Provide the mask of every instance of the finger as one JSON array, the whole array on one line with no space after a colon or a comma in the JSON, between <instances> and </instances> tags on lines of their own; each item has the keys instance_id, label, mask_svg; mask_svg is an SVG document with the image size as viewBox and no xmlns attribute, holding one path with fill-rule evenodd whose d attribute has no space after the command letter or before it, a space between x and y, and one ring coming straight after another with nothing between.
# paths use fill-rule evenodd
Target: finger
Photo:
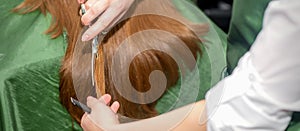
<instances>
[{"instance_id":1,"label":"finger","mask_svg":"<svg viewBox=\"0 0 300 131\"><path fill-rule=\"evenodd\" d=\"M98 103L100 102L95 98L90 96L88 97L87 98L87 106L91 108L92 108ZM104 101L103 102L104 104Z\"/></svg>"},{"instance_id":2,"label":"finger","mask_svg":"<svg viewBox=\"0 0 300 131\"><path fill-rule=\"evenodd\" d=\"M84 114L81 119L81 124L83 120L87 117L87 113L84 113Z\"/></svg>"},{"instance_id":3,"label":"finger","mask_svg":"<svg viewBox=\"0 0 300 131\"><path fill-rule=\"evenodd\" d=\"M100 0L96 2L87 10L86 14L83 15L81 19L82 23L86 25L89 25L91 21L92 21L101 14L108 8L109 4L109 0Z\"/></svg>"},{"instance_id":4,"label":"finger","mask_svg":"<svg viewBox=\"0 0 300 131\"><path fill-rule=\"evenodd\" d=\"M82 16L83 14L82 15L82 10L79 10L79 15Z\"/></svg>"},{"instance_id":5,"label":"finger","mask_svg":"<svg viewBox=\"0 0 300 131\"><path fill-rule=\"evenodd\" d=\"M81 126L82 128L86 128L87 124L86 121L87 117L87 113L84 113L84 114L81 119Z\"/></svg>"},{"instance_id":6,"label":"finger","mask_svg":"<svg viewBox=\"0 0 300 131\"><path fill-rule=\"evenodd\" d=\"M114 7L109 7L98 19L83 35L82 37L82 41L87 41L91 39L104 30L112 23L115 18L116 18L121 14L122 10L113 8Z\"/></svg>"},{"instance_id":7,"label":"finger","mask_svg":"<svg viewBox=\"0 0 300 131\"><path fill-rule=\"evenodd\" d=\"M114 19L112 23L110 23L108 27L107 26L106 30L109 30L113 28L116 24L122 22L120 20L124 15L125 13L126 15L126 12L122 12L124 13L121 13L118 17ZM124 20L124 19L123 18L123 20Z\"/></svg>"},{"instance_id":8,"label":"finger","mask_svg":"<svg viewBox=\"0 0 300 131\"><path fill-rule=\"evenodd\" d=\"M84 118L83 116L81 122L81 128L82 126L83 130L88 131L102 131L102 129L96 125L96 123L92 120L91 119L89 116L90 115L85 114Z\"/></svg>"},{"instance_id":9,"label":"finger","mask_svg":"<svg viewBox=\"0 0 300 131\"><path fill-rule=\"evenodd\" d=\"M84 3L86 1L84 0L77 0L79 4Z\"/></svg>"},{"instance_id":10,"label":"finger","mask_svg":"<svg viewBox=\"0 0 300 131\"><path fill-rule=\"evenodd\" d=\"M111 96L108 94L105 94L99 98L102 99L105 103L106 105L110 103L111 99Z\"/></svg>"},{"instance_id":11,"label":"finger","mask_svg":"<svg viewBox=\"0 0 300 131\"><path fill-rule=\"evenodd\" d=\"M119 102L115 101L111 106L110 108L111 108L114 113L118 113L117 112L120 106Z\"/></svg>"},{"instance_id":12,"label":"finger","mask_svg":"<svg viewBox=\"0 0 300 131\"><path fill-rule=\"evenodd\" d=\"M116 0L110 3L112 5L111 8L107 9L108 11L111 10L119 10L119 15L116 17L114 19L111 23L106 29L110 29L115 25L120 22L121 18L124 20L128 18L125 18L127 17L123 18L124 16L127 13L128 9L130 6L134 1L132 0L127 0L126 2L122 2L123 0L120 1Z\"/></svg>"},{"instance_id":13,"label":"finger","mask_svg":"<svg viewBox=\"0 0 300 131\"><path fill-rule=\"evenodd\" d=\"M99 1L97 0L96 0L90 0L86 1L86 3L84 3L86 7L86 9L88 9L94 4L95 4L96 1Z\"/></svg>"}]
</instances>

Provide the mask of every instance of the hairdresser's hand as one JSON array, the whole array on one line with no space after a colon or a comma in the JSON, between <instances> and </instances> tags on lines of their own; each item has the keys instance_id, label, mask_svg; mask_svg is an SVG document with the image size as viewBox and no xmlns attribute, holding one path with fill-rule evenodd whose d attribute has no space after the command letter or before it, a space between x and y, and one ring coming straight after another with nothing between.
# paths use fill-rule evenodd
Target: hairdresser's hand
<instances>
[{"instance_id":1,"label":"hairdresser's hand","mask_svg":"<svg viewBox=\"0 0 300 131\"><path fill-rule=\"evenodd\" d=\"M119 108L119 104L118 102L114 102L110 107L106 105L110 102L111 98L111 96L106 94L107 95L103 95L99 100L95 98L91 97L88 97L87 100L87 107L88 105L91 109L91 114L89 114L85 113L82 118L81 121L81 127L86 131L96 131L107 130L114 125L119 124L119 122L116 113Z\"/></svg>"},{"instance_id":2,"label":"hairdresser's hand","mask_svg":"<svg viewBox=\"0 0 300 131\"><path fill-rule=\"evenodd\" d=\"M121 19L126 13L134 1L135 0L88 0L85 4L87 11L82 17L81 19L83 24L85 25L89 25L95 18L99 16L99 19L83 34L82 39L83 41L87 41L91 39L101 32L107 29L109 29Z\"/></svg>"}]
</instances>

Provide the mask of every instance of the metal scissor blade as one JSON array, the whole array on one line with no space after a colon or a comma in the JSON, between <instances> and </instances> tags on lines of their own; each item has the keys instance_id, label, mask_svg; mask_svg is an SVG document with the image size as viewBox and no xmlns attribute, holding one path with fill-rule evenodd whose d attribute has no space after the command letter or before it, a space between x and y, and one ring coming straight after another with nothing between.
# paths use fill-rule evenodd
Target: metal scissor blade
<instances>
[{"instance_id":1,"label":"metal scissor blade","mask_svg":"<svg viewBox=\"0 0 300 131\"><path fill-rule=\"evenodd\" d=\"M94 64L93 55L94 55L92 51L92 41L85 42L81 41L81 37L84 32L86 31L87 27L85 27L82 32L79 36L78 40L75 45L74 48L72 59L72 76L74 89L76 93L76 95L80 103L86 104L86 98L89 96L97 97L95 85L93 80L93 76L92 72L94 71L93 66L94 68L93 62Z\"/></svg>"},{"instance_id":2,"label":"metal scissor blade","mask_svg":"<svg viewBox=\"0 0 300 131\"><path fill-rule=\"evenodd\" d=\"M90 108L84 104L83 104L80 102L71 97L71 102L75 105L79 107L85 112L89 114L91 113L91 108Z\"/></svg>"}]
</instances>

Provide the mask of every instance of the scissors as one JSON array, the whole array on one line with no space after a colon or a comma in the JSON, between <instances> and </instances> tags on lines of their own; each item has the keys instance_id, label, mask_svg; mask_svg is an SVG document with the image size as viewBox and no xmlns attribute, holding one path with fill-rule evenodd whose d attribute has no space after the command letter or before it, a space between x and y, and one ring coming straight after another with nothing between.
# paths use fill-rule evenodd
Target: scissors
<instances>
[{"instance_id":1,"label":"scissors","mask_svg":"<svg viewBox=\"0 0 300 131\"><path fill-rule=\"evenodd\" d=\"M95 76L94 72L95 68L95 59L98 52L98 45L99 47L98 39L98 35L97 35L93 38L92 43L92 56L91 63L91 67L92 71L91 69L92 83L93 87L95 87L95 79L94 75ZM86 9L84 4L82 3L80 5L82 14L83 16L86 12ZM89 26L90 28L90 25Z\"/></svg>"},{"instance_id":2,"label":"scissors","mask_svg":"<svg viewBox=\"0 0 300 131\"><path fill-rule=\"evenodd\" d=\"M85 112L89 114L91 113L91 108L90 108L84 104L78 101L71 97L71 101L73 104L74 105L78 106L79 107Z\"/></svg>"},{"instance_id":3,"label":"scissors","mask_svg":"<svg viewBox=\"0 0 300 131\"><path fill-rule=\"evenodd\" d=\"M87 107L84 103L86 103L86 97L89 96L93 96L95 97L96 82L95 81L95 63L98 52L99 43L98 40L98 34L91 42L87 42L84 44L80 43L76 45L74 51L76 55L73 56L74 60L72 61L79 61L79 63L72 63L72 70L74 69L75 73L76 72L80 74L73 76L74 88L76 92L77 98L80 100L78 101L73 98L71 98L71 102L75 105L79 107L84 111L90 114L91 110L91 109ZM85 5L82 3L80 6L82 14L86 13ZM78 70L82 70L84 72L78 72ZM87 62L87 65L83 64ZM90 45L85 45L87 44L92 44ZM91 25L87 26L90 27ZM85 48L88 47L90 48Z\"/></svg>"}]
</instances>

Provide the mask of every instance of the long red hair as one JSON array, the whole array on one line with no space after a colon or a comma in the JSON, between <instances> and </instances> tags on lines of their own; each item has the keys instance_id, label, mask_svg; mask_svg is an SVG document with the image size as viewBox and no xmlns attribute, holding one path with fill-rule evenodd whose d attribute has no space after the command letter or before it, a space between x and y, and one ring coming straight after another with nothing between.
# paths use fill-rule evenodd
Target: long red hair
<instances>
[{"instance_id":1,"label":"long red hair","mask_svg":"<svg viewBox=\"0 0 300 131\"><path fill-rule=\"evenodd\" d=\"M113 99L119 101L121 105L119 113L128 117L140 119L152 117L158 115L158 113L155 109L156 101L148 104L137 104L126 99L117 91L112 79L111 69L112 63L112 58L123 41L127 39L134 34L141 31L153 29L169 32L179 38L190 50L196 58L201 51L198 44L200 41L199 37L186 25L178 21L168 17L152 14L147 14L145 15L139 15L126 19L114 26L106 36L102 42L99 50L100 58L96 60L96 80L98 87L105 87L98 90L112 95ZM72 105L70 101L70 97L76 98L76 94L73 87L72 74L72 58L75 45L79 35L83 28L80 22L80 16L78 15L79 5L75 0L26 0L15 8L14 11L24 13L28 13L37 10L39 10L45 14L49 13L52 17L52 22L46 33L51 35L52 39L61 35L65 30L68 36L68 47L64 58L62 64L60 72L60 98L61 102L76 121L79 122L83 113L82 110ZM130 64L129 73L130 82L135 89L141 92L147 91L151 86L148 80L150 73L154 70L161 70L166 75L167 81L167 88L171 87L177 83L179 76L178 67L175 61L168 55L163 52L155 50L148 50L142 52L135 57ZM167 0L161 0L159 5L145 8L159 9L163 11L176 13L180 19L185 19L176 10L175 8L166 4ZM145 36L139 41L133 41L139 43L144 43L159 42L164 43L177 42L175 39L171 38L156 39L159 41L154 41ZM202 25L196 25L197 29L203 29L200 31L205 31L206 27ZM131 13L137 12L143 8L138 8L135 10L131 10ZM131 44L132 48L139 48L137 44ZM128 59L125 55L121 57L125 60ZM142 102L144 98L139 98ZM122 87L126 89L131 87ZM127 94L132 92L123 92ZM129 49L127 53L131 53Z\"/></svg>"}]
</instances>

